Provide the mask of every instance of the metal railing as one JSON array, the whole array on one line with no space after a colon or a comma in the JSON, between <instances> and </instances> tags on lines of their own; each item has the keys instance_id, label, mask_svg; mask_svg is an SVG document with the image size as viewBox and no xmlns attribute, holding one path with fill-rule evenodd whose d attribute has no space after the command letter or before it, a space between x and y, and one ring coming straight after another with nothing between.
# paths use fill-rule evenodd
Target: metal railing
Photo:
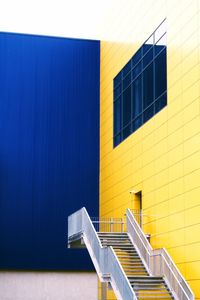
<instances>
[{"instance_id":1,"label":"metal railing","mask_svg":"<svg viewBox=\"0 0 200 300\"><path fill-rule=\"evenodd\" d=\"M180 272L179 271L171 258L167 252L164 248L160 249L153 250L146 237L144 233L137 222L130 209L128 209L126 214L127 218L127 231L131 239L133 244L135 245L139 252L145 264L151 275L158 276L163 276L170 287L172 292L176 299L187 300L194 300L194 295L192 291Z\"/></svg>"},{"instance_id":2,"label":"metal railing","mask_svg":"<svg viewBox=\"0 0 200 300\"><path fill-rule=\"evenodd\" d=\"M99 232L124 232L125 230L125 225L126 223L124 218L102 218L92 217L90 218L93 224L96 231Z\"/></svg>"},{"instance_id":3,"label":"metal railing","mask_svg":"<svg viewBox=\"0 0 200 300\"><path fill-rule=\"evenodd\" d=\"M141 209L130 209L136 220L140 227L142 228L143 222L143 214Z\"/></svg>"},{"instance_id":4,"label":"metal railing","mask_svg":"<svg viewBox=\"0 0 200 300\"><path fill-rule=\"evenodd\" d=\"M92 222L85 208L81 209L68 217L68 238L69 244L79 236L83 239L88 250L97 272L101 281L109 281L113 288L118 299L123 300L137 300L136 296L131 286L129 281L122 268L120 263L111 246L107 247L102 246L99 238Z\"/></svg>"}]
</instances>

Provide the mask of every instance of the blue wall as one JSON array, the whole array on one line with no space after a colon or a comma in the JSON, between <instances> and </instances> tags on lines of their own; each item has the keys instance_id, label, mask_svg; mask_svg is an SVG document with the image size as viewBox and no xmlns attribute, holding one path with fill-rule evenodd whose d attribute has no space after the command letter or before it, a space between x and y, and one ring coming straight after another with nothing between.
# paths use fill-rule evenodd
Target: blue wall
<instances>
[{"instance_id":1,"label":"blue wall","mask_svg":"<svg viewBox=\"0 0 200 300\"><path fill-rule=\"evenodd\" d=\"M98 216L99 128L99 74L100 46L99 41L93 41L0 33L0 242L0 269L32 269L83 270L92 268L92 264L86 250L74 250L66 249L67 239L67 216L85 205L92 216Z\"/></svg>"}]
</instances>

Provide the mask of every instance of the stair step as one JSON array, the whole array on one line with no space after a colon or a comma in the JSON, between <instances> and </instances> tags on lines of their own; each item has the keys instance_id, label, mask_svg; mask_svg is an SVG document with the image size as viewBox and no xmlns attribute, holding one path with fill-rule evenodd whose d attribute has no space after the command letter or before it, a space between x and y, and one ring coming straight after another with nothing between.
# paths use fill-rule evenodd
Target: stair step
<instances>
[{"instance_id":1,"label":"stair step","mask_svg":"<svg viewBox=\"0 0 200 300\"><path fill-rule=\"evenodd\" d=\"M163 277L159 276L147 276L143 277L137 276L139 277L134 276L136 277L133 277L133 279L148 279L159 280L163 280Z\"/></svg>"},{"instance_id":2,"label":"stair step","mask_svg":"<svg viewBox=\"0 0 200 300\"><path fill-rule=\"evenodd\" d=\"M131 267L131 265L135 266L136 265L140 265L144 266L141 260L136 260L138 261L132 260L128 260L130 261L124 260L123 261L119 261L121 262L125 265L130 265Z\"/></svg>"},{"instance_id":3,"label":"stair step","mask_svg":"<svg viewBox=\"0 0 200 300\"><path fill-rule=\"evenodd\" d=\"M134 266L130 265L123 265L124 270L125 269L130 269L130 270L134 269L132 270L137 269L142 269L146 270L144 266L142 265L138 265Z\"/></svg>"},{"instance_id":4,"label":"stair step","mask_svg":"<svg viewBox=\"0 0 200 300\"><path fill-rule=\"evenodd\" d=\"M145 295L143 296L138 296L137 299L173 299L170 295L168 296L157 296Z\"/></svg>"},{"instance_id":5,"label":"stair step","mask_svg":"<svg viewBox=\"0 0 200 300\"><path fill-rule=\"evenodd\" d=\"M132 275L146 275L146 273L142 272L134 272L136 273L132 272L132 273L125 272L125 273L127 276ZM133 287L131 283L130 283L133 288L134 288L134 285Z\"/></svg>"},{"instance_id":6,"label":"stair step","mask_svg":"<svg viewBox=\"0 0 200 300\"><path fill-rule=\"evenodd\" d=\"M122 236L115 236L117 237L113 236L99 236L100 240L107 240L120 241L118 240L123 241L130 241L128 237Z\"/></svg>"},{"instance_id":7,"label":"stair step","mask_svg":"<svg viewBox=\"0 0 200 300\"><path fill-rule=\"evenodd\" d=\"M131 253L135 253L138 254L138 252L133 250L126 250L120 249L122 250L116 250L114 247L115 252L127 254L128 256L129 252L131 255Z\"/></svg>"},{"instance_id":8,"label":"stair step","mask_svg":"<svg viewBox=\"0 0 200 300\"><path fill-rule=\"evenodd\" d=\"M137 252L136 249L131 246L125 246L121 245L119 248L119 246L115 246L115 245L112 247L118 251L122 250L123 251L130 251L131 250Z\"/></svg>"},{"instance_id":9,"label":"stair step","mask_svg":"<svg viewBox=\"0 0 200 300\"><path fill-rule=\"evenodd\" d=\"M102 233L98 232L98 236L103 237L118 237L129 238L127 234L128 233L107 233L109 232Z\"/></svg>"},{"instance_id":10,"label":"stair step","mask_svg":"<svg viewBox=\"0 0 200 300\"><path fill-rule=\"evenodd\" d=\"M151 287L144 286L140 286L139 289L136 287L134 287L134 291L142 291L146 290L151 291L160 290L158 291L162 290L166 290L167 292L169 292L168 288L167 291L166 288L167 287L153 287L149 286Z\"/></svg>"},{"instance_id":11,"label":"stair step","mask_svg":"<svg viewBox=\"0 0 200 300\"><path fill-rule=\"evenodd\" d=\"M140 272L141 273L147 273L147 272L144 268L140 269L127 269L123 268L124 270L124 271L132 273Z\"/></svg>"},{"instance_id":12,"label":"stair step","mask_svg":"<svg viewBox=\"0 0 200 300\"><path fill-rule=\"evenodd\" d=\"M140 257L136 254L134 256L133 254L131 255L125 256L127 255L121 254L117 254L118 259L119 258L126 259L130 259L128 260L133 259L137 259L141 261Z\"/></svg>"},{"instance_id":13,"label":"stair step","mask_svg":"<svg viewBox=\"0 0 200 300\"><path fill-rule=\"evenodd\" d=\"M136 252L130 252L132 253L124 252L118 252L117 255L122 256L130 257L134 256L138 256L139 257L138 253Z\"/></svg>"},{"instance_id":14,"label":"stair step","mask_svg":"<svg viewBox=\"0 0 200 300\"><path fill-rule=\"evenodd\" d=\"M104 245L108 245L111 246L120 247L120 248L124 246L127 246L132 247L132 245L128 243L124 244L126 243L112 242L106 241L102 241L100 242Z\"/></svg>"},{"instance_id":15,"label":"stair step","mask_svg":"<svg viewBox=\"0 0 200 300\"><path fill-rule=\"evenodd\" d=\"M165 287L165 283L163 282L152 282L154 281L148 282L142 281L138 282L137 280L137 282L129 280L129 282L130 282L132 286L139 287L137 286L149 287L147 286L152 287L158 287L158 288L162 286Z\"/></svg>"},{"instance_id":16,"label":"stair step","mask_svg":"<svg viewBox=\"0 0 200 300\"><path fill-rule=\"evenodd\" d=\"M107 232L101 231L97 233L100 234L115 234L113 235L118 234L127 235L127 232Z\"/></svg>"},{"instance_id":17,"label":"stair step","mask_svg":"<svg viewBox=\"0 0 200 300\"><path fill-rule=\"evenodd\" d=\"M141 289L140 291L136 290L138 291L135 290L137 293L141 295L142 294L150 295L148 294L152 295L153 294L157 295L155 294L161 294L161 295L165 294L169 295L169 292L166 290L162 291L164 290L158 290L156 291L150 290L151 291L147 290L145 291Z\"/></svg>"},{"instance_id":18,"label":"stair step","mask_svg":"<svg viewBox=\"0 0 200 300\"><path fill-rule=\"evenodd\" d=\"M102 235L98 234L99 238L104 239L112 239L116 240L117 239L126 240L130 240L128 236L126 235L105 235L107 234Z\"/></svg>"},{"instance_id":19,"label":"stair step","mask_svg":"<svg viewBox=\"0 0 200 300\"><path fill-rule=\"evenodd\" d=\"M139 279L141 280L134 281L136 280L130 280L128 281L132 284L130 285L142 284L140 285L147 283L146 285L152 285L150 286L155 285L162 284L165 282L163 281L156 281L154 280L150 281Z\"/></svg>"},{"instance_id":20,"label":"stair step","mask_svg":"<svg viewBox=\"0 0 200 300\"><path fill-rule=\"evenodd\" d=\"M129 271L130 274L134 273L138 273L136 272L141 273L142 273L146 275L147 273L147 272L144 268L138 269L131 269L123 268L123 269L127 274Z\"/></svg>"},{"instance_id":21,"label":"stair step","mask_svg":"<svg viewBox=\"0 0 200 300\"><path fill-rule=\"evenodd\" d=\"M138 276L128 276L128 280L134 284L139 284L139 283L143 284L144 283L149 284L151 283L156 284L165 283L164 279L161 277L144 276L142 277L141 275L140 277Z\"/></svg>"},{"instance_id":22,"label":"stair step","mask_svg":"<svg viewBox=\"0 0 200 300\"><path fill-rule=\"evenodd\" d=\"M141 264L141 259L139 257L135 258L132 258L132 260L130 260L130 257L118 257L118 258L120 262L120 263L133 261L139 263L140 262Z\"/></svg>"},{"instance_id":23,"label":"stair step","mask_svg":"<svg viewBox=\"0 0 200 300\"><path fill-rule=\"evenodd\" d=\"M148 279L137 279L131 278L129 275L129 278L128 278L130 282L134 285L144 284L145 285L165 285L165 281L162 279L158 280L160 279L156 280ZM137 276L133 276L131 277L135 277ZM149 276L145 276L143 277L147 277Z\"/></svg>"},{"instance_id":24,"label":"stair step","mask_svg":"<svg viewBox=\"0 0 200 300\"><path fill-rule=\"evenodd\" d=\"M138 300L145 300L149 299L156 300L165 300L174 299L168 287L167 287L163 278L159 276L149 276L148 272L145 267L137 251L126 233L107 233L99 232L98 235L100 239L103 246L112 246L129 281L132 287L136 294Z\"/></svg>"},{"instance_id":25,"label":"stair step","mask_svg":"<svg viewBox=\"0 0 200 300\"><path fill-rule=\"evenodd\" d=\"M137 252L136 249L131 246L127 246L119 245L121 246L116 245L112 245L115 250L118 251L132 251Z\"/></svg>"},{"instance_id":26,"label":"stair step","mask_svg":"<svg viewBox=\"0 0 200 300\"><path fill-rule=\"evenodd\" d=\"M99 239L101 240L101 243L111 244L116 245L126 246L133 247L133 245L130 245L132 244L128 242L130 241L125 240L122 242L123 241L119 242L118 238L116 241L112 240Z\"/></svg>"},{"instance_id":27,"label":"stair step","mask_svg":"<svg viewBox=\"0 0 200 300\"><path fill-rule=\"evenodd\" d=\"M131 257L133 255L137 255L139 257L138 253L136 252L122 251L116 251L114 248L115 253L118 255L123 255L127 257Z\"/></svg>"}]
</instances>

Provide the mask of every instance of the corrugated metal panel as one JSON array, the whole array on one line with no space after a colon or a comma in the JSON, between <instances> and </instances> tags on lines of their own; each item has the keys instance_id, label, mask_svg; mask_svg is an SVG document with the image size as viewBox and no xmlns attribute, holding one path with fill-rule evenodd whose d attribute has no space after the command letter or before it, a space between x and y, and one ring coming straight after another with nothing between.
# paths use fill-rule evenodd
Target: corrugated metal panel
<instances>
[{"instance_id":1,"label":"corrugated metal panel","mask_svg":"<svg viewBox=\"0 0 200 300\"><path fill-rule=\"evenodd\" d=\"M0 238L1 242L0 253L0 268L29 269L76 269L80 270L91 268L91 263L87 254L66 249L67 215L85 205L93 216L98 214L99 131L99 41L93 41L57 38L1 33L0 38Z\"/></svg>"}]
</instances>

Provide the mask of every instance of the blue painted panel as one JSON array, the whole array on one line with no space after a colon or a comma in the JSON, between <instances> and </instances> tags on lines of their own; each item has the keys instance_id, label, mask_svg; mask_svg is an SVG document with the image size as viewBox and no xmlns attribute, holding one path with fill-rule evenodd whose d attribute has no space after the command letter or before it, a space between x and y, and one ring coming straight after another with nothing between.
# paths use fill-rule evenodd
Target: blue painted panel
<instances>
[{"instance_id":1,"label":"blue painted panel","mask_svg":"<svg viewBox=\"0 0 200 300\"><path fill-rule=\"evenodd\" d=\"M100 46L98 41L57 38L4 33L0 33L0 238L1 242L0 251L0 269L25 269L80 270L91 269L92 264L85 250L74 250L66 249L67 237L67 216L81 207L86 206L90 214L94 216L98 215L98 184L99 162L99 74Z\"/></svg>"}]
</instances>

